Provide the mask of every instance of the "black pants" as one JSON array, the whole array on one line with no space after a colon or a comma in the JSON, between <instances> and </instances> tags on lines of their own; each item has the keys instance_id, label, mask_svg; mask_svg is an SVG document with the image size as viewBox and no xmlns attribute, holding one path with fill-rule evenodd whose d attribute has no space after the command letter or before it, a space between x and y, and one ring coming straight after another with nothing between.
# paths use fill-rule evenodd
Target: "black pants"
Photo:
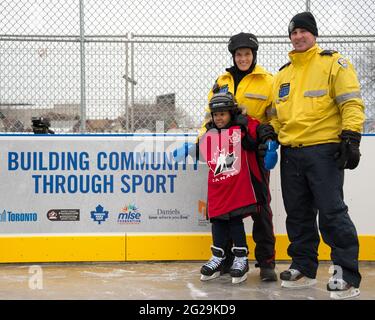
<instances>
[{"instance_id":1,"label":"black pants","mask_svg":"<svg viewBox=\"0 0 375 320\"><path fill-rule=\"evenodd\" d=\"M259 207L259 212L253 213L252 215L253 223L252 236L255 243L255 259L257 260L256 267L275 268L275 242L274 229L272 220L273 216L272 211L270 205L271 198L269 190L269 170L265 174L267 182L267 203ZM226 246L226 255L228 256L232 255L230 249L231 249L233 245L230 238Z\"/></svg>"},{"instance_id":2,"label":"black pants","mask_svg":"<svg viewBox=\"0 0 375 320\"><path fill-rule=\"evenodd\" d=\"M288 254L293 259L290 268L298 270L310 278L315 278L318 266L318 248L320 240L318 229L320 230L323 239L331 248L331 258L335 266L339 267L338 272L342 273L343 280L359 288L361 277L358 267L359 244L356 229L349 216L348 209L343 199L344 170L339 170L334 159L334 155L338 150L339 144L323 144L309 147L297 148L281 147L281 183L283 200L287 215L286 226L290 244L288 248ZM317 214L319 214L319 221L317 224Z\"/></svg>"},{"instance_id":3,"label":"black pants","mask_svg":"<svg viewBox=\"0 0 375 320\"><path fill-rule=\"evenodd\" d=\"M275 239L272 220L272 212L269 203L260 207L260 211L252 214L253 224L252 236L255 243L255 257L257 261L257 266L262 267L268 267L275 268Z\"/></svg>"},{"instance_id":4,"label":"black pants","mask_svg":"<svg viewBox=\"0 0 375 320\"><path fill-rule=\"evenodd\" d=\"M212 229L213 245L222 249L225 250L226 246L229 241L229 239L233 239L234 246L239 247L247 247L246 236L243 220L242 216L237 216L231 218L227 220L217 219L211 219L212 225Z\"/></svg>"}]
</instances>

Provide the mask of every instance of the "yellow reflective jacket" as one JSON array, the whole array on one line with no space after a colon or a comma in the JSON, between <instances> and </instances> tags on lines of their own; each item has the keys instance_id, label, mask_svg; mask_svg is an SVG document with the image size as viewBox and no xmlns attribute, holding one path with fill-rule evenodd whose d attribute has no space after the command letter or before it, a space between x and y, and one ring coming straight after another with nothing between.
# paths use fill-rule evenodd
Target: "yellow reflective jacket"
<instances>
[{"instance_id":1,"label":"yellow reflective jacket","mask_svg":"<svg viewBox=\"0 0 375 320\"><path fill-rule=\"evenodd\" d=\"M302 54L294 51L289 52L290 63L285 66L274 77L272 116L271 123L278 135L279 142L283 145L294 146L306 146L340 141L339 136L342 130L349 130L361 132L365 118L364 111L364 106L360 93L360 88L356 73L351 63L335 51L323 51L317 44Z\"/></svg>"},{"instance_id":2,"label":"yellow reflective jacket","mask_svg":"<svg viewBox=\"0 0 375 320\"><path fill-rule=\"evenodd\" d=\"M246 110L246 114L258 120L262 123L265 123L269 121L269 117L267 117L266 110L268 106L270 111L272 99L272 88L273 78L272 74L265 70L262 66L256 65L252 73L245 76L238 85L235 97L240 108ZM229 92L234 93L234 80L232 75L230 72L227 72L217 78L216 83L221 89L227 86ZM206 132L205 125L211 118L209 107L207 106L205 110L206 112L206 117L198 136L200 136ZM212 88L208 95L208 101L212 98L213 93Z\"/></svg>"}]
</instances>

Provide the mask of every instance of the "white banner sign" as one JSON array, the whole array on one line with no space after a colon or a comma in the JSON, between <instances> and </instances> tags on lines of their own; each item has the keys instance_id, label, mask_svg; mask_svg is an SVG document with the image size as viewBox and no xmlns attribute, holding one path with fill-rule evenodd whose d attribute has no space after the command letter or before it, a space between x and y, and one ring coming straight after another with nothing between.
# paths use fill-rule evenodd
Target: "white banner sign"
<instances>
[{"instance_id":1,"label":"white banner sign","mask_svg":"<svg viewBox=\"0 0 375 320\"><path fill-rule=\"evenodd\" d=\"M40 136L34 135L2 136L0 154L0 176L2 182L0 186L0 223L1 233L46 233L121 232L209 232L209 224L205 217L205 206L207 183L207 167L203 164L198 164L189 156L186 161L175 162L171 153L186 141L194 141L196 137L159 135L139 135L112 135L92 136L56 135Z\"/></svg>"}]
</instances>

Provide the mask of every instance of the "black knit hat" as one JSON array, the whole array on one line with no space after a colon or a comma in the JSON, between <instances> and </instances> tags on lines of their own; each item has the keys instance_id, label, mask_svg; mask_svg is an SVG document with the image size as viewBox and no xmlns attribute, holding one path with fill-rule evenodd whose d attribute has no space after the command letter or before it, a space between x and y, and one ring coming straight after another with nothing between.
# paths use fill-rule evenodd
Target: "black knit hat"
<instances>
[{"instance_id":1,"label":"black knit hat","mask_svg":"<svg viewBox=\"0 0 375 320\"><path fill-rule=\"evenodd\" d=\"M291 34L295 28L301 28L305 29L313 34L313 35L317 37L318 35L318 31L316 22L314 16L309 12L303 12L295 15L290 22L288 27L289 39L291 36Z\"/></svg>"}]
</instances>

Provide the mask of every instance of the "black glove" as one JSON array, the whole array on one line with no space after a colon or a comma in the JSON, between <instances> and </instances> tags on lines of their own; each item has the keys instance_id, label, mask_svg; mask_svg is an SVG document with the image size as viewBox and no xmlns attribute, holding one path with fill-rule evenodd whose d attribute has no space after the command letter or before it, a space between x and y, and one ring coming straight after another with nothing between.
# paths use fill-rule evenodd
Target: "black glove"
<instances>
[{"instance_id":1,"label":"black glove","mask_svg":"<svg viewBox=\"0 0 375 320\"><path fill-rule=\"evenodd\" d=\"M267 142L266 141L270 139L273 140L277 140L277 135L274 130L274 129L271 125L267 124L260 124L257 128L257 133L258 139L262 145L263 144Z\"/></svg>"},{"instance_id":2,"label":"black glove","mask_svg":"<svg viewBox=\"0 0 375 320\"><path fill-rule=\"evenodd\" d=\"M241 146L242 144L243 149L252 151L256 151L257 149L257 142L250 136L248 132L247 131L241 141Z\"/></svg>"},{"instance_id":3,"label":"black glove","mask_svg":"<svg viewBox=\"0 0 375 320\"><path fill-rule=\"evenodd\" d=\"M343 130L339 137L341 138L340 149L334 156L339 169L354 169L358 166L360 159L361 154L359 149L361 138L361 134L350 130Z\"/></svg>"},{"instance_id":4,"label":"black glove","mask_svg":"<svg viewBox=\"0 0 375 320\"><path fill-rule=\"evenodd\" d=\"M267 145L264 143L262 143L258 145L258 152L257 152L259 157L264 158L266 154L268 146L267 148Z\"/></svg>"}]
</instances>

